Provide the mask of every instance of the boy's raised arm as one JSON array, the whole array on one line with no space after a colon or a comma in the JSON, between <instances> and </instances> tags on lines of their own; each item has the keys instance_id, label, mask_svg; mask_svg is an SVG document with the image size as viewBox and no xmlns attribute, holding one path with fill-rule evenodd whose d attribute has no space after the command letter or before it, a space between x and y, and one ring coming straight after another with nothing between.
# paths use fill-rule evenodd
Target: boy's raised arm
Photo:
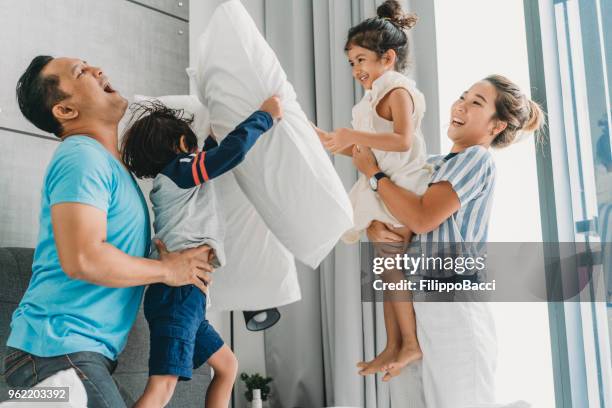
<instances>
[{"instance_id":1,"label":"boy's raised arm","mask_svg":"<svg viewBox=\"0 0 612 408\"><path fill-rule=\"evenodd\" d=\"M240 124L217 145L215 140L209 136L205 142L205 149L197 154L187 154L179 156L160 172L172 180L180 188L191 188L219 176L232 169L242 162L246 154L252 147L260 136L272 127L274 119L279 119L284 115L278 96L272 96L264 101L259 110L255 112Z\"/></svg>"},{"instance_id":2,"label":"boy's raised arm","mask_svg":"<svg viewBox=\"0 0 612 408\"><path fill-rule=\"evenodd\" d=\"M246 154L252 147L260 136L272 127L273 121L269 113L261 111L256 111L225 137L216 147L212 147L197 154L187 154L179 156L161 171L181 188L191 188L215 178L232 169L242 162ZM210 141L205 142L210 146Z\"/></svg>"}]
</instances>

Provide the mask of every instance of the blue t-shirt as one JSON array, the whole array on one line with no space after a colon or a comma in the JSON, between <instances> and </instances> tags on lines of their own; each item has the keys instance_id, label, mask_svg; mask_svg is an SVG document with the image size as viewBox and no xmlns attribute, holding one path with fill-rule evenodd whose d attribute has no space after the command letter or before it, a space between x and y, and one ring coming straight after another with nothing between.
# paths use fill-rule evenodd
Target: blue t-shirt
<instances>
[{"instance_id":1,"label":"blue t-shirt","mask_svg":"<svg viewBox=\"0 0 612 408\"><path fill-rule=\"evenodd\" d=\"M150 226L147 205L143 195L132 175L98 141L86 136L71 136L61 143L55 152L46 172L42 191L39 235L34 257L31 281L22 300L12 316L11 332L6 344L38 356L47 357L82 351L98 352L114 360L124 347L142 298L143 287L109 288L70 278L61 268L56 247L51 220L51 207L56 204L70 202L90 205L104 211L107 217L107 242L131 256L144 257L149 252Z\"/></svg>"}]
</instances>

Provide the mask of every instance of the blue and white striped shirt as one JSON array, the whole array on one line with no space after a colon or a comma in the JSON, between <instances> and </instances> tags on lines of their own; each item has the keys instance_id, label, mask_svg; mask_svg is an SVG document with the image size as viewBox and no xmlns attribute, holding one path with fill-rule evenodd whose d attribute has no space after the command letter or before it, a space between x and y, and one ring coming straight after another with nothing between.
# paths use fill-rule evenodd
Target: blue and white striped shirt
<instances>
[{"instance_id":1,"label":"blue and white striped shirt","mask_svg":"<svg viewBox=\"0 0 612 408\"><path fill-rule=\"evenodd\" d=\"M429 185L444 181L449 182L459 198L461 205L460 209L443 222L439 227L432 231L419 235L417 239L423 243L486 243L489 217L491 211L496 169L491 153L484 147L477 145L470 147L459 153L432 157L428 161L433 167L433 173Z\"/></svg>"}]
</instances>

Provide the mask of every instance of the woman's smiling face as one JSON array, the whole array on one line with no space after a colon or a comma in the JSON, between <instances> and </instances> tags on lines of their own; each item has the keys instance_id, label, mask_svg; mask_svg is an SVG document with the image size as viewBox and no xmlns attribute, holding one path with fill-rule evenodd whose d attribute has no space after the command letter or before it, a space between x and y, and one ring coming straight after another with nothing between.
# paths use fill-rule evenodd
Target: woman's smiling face
<instances>
[{"instance_id":1,"label":"woman's smiling face","mask_svg":"<svg viewBox=\"0 0 612 408\"><path fill-rule=\"evenodd\" d=\"M383 56L379 57L377 53L368 49L355 45L351 45L347 52L349 64L351 65L353 77L366 89L371 89L372 83L388 70L393 69L395 61L395 52L392 50L387 51Z\"/></svg>"},{"instance_id":2,"label":"woman's smiling face","mask_svg":"<svg viewBox=\"0 0 612 408\"><path fill-rule=\"evenodd\" d=\"M457 146L466 147L474 145L483 145L488 147L495 136L505 128L506 123L495 119L496 110L495 103L497 96L496 88L486 80L477 82L460 96L458 100L453 103L450 114L450 124L447 132L448 136Z\"/></svg>"}]
</instances>

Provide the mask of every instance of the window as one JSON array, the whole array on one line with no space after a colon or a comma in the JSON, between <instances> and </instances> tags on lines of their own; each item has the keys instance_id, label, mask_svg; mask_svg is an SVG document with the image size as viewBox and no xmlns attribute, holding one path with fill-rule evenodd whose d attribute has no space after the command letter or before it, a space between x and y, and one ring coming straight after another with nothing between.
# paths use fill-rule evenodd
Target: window
<instances>
[{"instance_id":1,"label":"window","mask_svg":"<svg viewBox=\"0 0 612 408\"><path fill-rule=\"evenodd\" d=\"M485 0L456 1L452 0L436 0L435 9L440 111L440 129L442 152L448 151L452 145L446 136L450 106L457 97L472 84L490 74L497 73L509 77L528 93L530 88L529 70L522 0L489 1ZM555 405L550 336L547 303L492 303L498 336L497 401L506 402L522 399L538 407L551 407ZM542 236L534 137L528 134L523 141L505 149L493 152L498 170L494 202L489 228L489 242L541 242Z\"/></svg>"}]
</instances>

